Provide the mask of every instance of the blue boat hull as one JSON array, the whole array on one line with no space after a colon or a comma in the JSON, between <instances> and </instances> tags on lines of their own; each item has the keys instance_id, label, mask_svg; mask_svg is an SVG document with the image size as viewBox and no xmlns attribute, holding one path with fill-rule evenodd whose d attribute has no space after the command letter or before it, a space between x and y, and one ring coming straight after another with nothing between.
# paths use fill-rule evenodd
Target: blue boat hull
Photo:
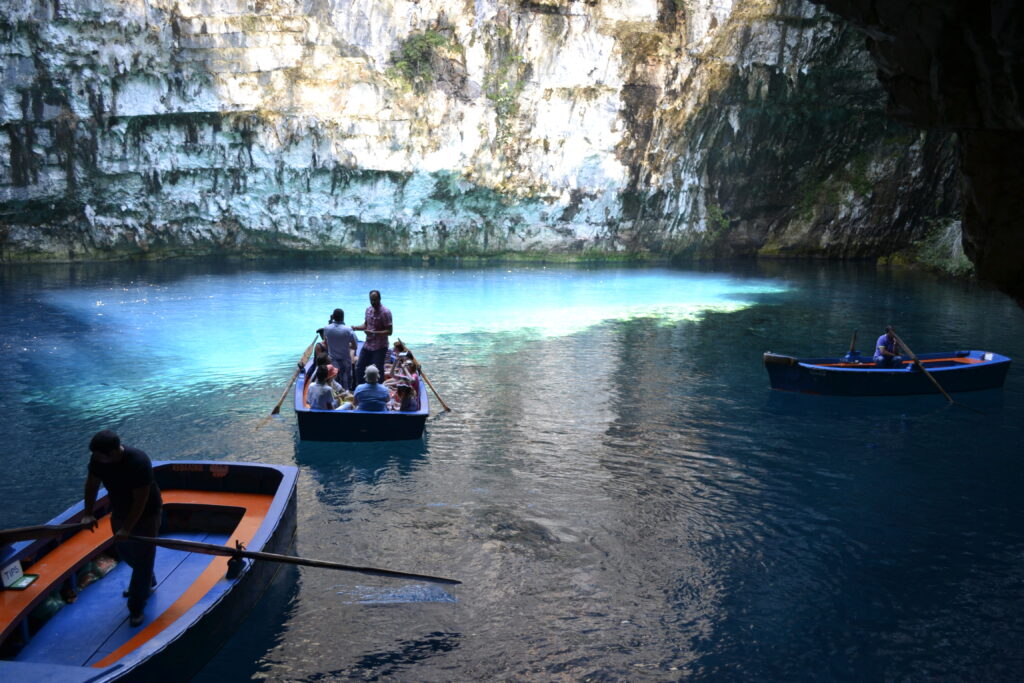
<instances>
[{"instance_id":1,"label":"blue boat hull","mask_svg":"<svg viewBox=\"0 0 1024 683\"><path fill-rule=\"evenodd\" d=\"M109 666L75 666L37 661L0 660L0 678L7 680L59 681L65 683L92 681L180 681L195 675L226 641L253 608L281 570L279 563L247 561L240 575L232 580L223 578L182 617L152 638ZM274 496L267 515L249 543L248 549L287 554L293 550L296 525L296 467L192 461L154 463L154 473L161 488L267 494ZM5 562L17 557L35 555L47 541L17 543L3 553ZM75 521L81 517L84 508L80 503L49 523L60 524ZM125 603L118 601L112 608L123 611ZM89 615L82 615L84 627L88 627ZM63 609L74 609L74 604Z\"/></svg>"},{"instance_id":2,"label":"blue boat hull","mask_svg":"<svg viewBox=\"0 0 1024 683\"><path fill-rule=\"evenodd\" d=\"M906 362L902 368L876 368L873 363L843 363L835 358L799 358L769 353L764 354L764 363L773 389L825 395L852 396L891 396L941 393L928 374L948 393L988 390L1003 387L1012 359L995 353L974 350L945 353L924 354L917 356L929 373L920 372L912 363Z\"/></svg>"}]
</instances>

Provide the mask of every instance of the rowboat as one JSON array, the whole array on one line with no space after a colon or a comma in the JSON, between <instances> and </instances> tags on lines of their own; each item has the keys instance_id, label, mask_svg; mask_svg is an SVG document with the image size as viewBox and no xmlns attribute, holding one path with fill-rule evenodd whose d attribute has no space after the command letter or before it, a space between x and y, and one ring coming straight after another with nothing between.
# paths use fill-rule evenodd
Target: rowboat
<instances>
[{"instance_id":1,"label":"rowboat","mask_svg":"<svg viewBox=\"0 0 1024 683\"><path fill-rule=\"evenodd\" d=\"M110 567L113 542L106 491L101 489L95 508L99 524L95 531L78 529L53 537L0 546L0 568L22 568L26 577L37 577L22 590L0 590L0 681L94 682L120 680L184 680L195 674L234 631L269 586L282 564L240 558L228 579L228 558L157 547L154 570L157 585L146 606L142 626L131 628L122 592L128 585L132 570L121 561L99 579L103 567ZM286 553L293 546L296 520L295 501L297 467L196 461L154 462L154 475L163 493L165 517L160 533L160 539L180 539L234 547L238 540L249 550ZM80 501L50 522L56 526L80 521L85 507Z\"/></svg>"},{"instance_id":2,"label":"rowboat","mask_svg":"<svg viewBox=\"0 0 1024 683\"><path fill-rule=\"evenodd\" d=\"M897 367L879 367L873 362L861 362L856 358L800 358L768 352L764 353L763 360L773 389L828 395L861 396L882 396L941 393L928 374L948 393L1002 388L1012 360L1004 355L988 351L970 350L925 354L918 354L917 358L928 373L922 372L912 360L905 360Z\"/></svg>"},{"instance_id":3,"label":"rowboat","mask_svg":"<svg viewBox=\"0 0 1024 683\"><path fill-rule=\"evenodd\" d=\"M389 441L418 439L422 437L429 411L427 391L423 378L419 379L417 389L420 409L415 412L347 410L323 410L311 408L306 399L309 385L314 379L314 361L310 360L306 365L303 379L295 383L294 405L301 440L345 442L360 441Z\"/></svg>"}]
</instances>

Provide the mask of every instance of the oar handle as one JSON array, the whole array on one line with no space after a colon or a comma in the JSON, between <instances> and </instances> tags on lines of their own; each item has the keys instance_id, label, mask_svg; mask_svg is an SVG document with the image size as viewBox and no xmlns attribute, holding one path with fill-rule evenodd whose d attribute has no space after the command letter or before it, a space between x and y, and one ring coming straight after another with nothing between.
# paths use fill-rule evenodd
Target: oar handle
<instances>
[{"instance_id":1,"label":"oar handle","mask_svg":"<svg viewBox=\"0 0 1024 683\"><path fill-rule=\"evenodd\" d=\"M363 567L307 558L256 551L250 551L218 545L185 540L136 536L131 536L132 539L172 549L213 555L271 561L304 566L332 569L385 577L421 580L457 586L461 581L447 578L368 567Z\"/></svg>"},{"instance_id":2,"label":"oar handle","mask_svg":"<svg viewBox=\"0 0 1024 683\"><path fill-rule=\"evenodd\" d=\"M77 531L91 526L91 523L80 523L75 523L55 525L40 525L0 530L0 544L43 538L60 535L72 531Z\"/></svg>"}]
</instances>

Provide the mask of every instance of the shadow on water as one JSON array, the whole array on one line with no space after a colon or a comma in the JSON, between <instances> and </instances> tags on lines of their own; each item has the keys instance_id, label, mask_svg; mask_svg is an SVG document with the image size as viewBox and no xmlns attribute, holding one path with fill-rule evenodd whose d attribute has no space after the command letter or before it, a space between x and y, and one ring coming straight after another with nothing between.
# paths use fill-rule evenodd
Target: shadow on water
<instances>
[{"instance_id":1,"label":"shadow on water","mask_svg":"<svg viewBox=\"0 0 1024 683\"><path fill-rule=\"evenodd\" d=\"M295 456L296 464L311 474L319 486L318 497L327 505L346 504L347 493L355 486L377 485L384 481L394 481L408 476L424 463L427 451L427 437L409 441L383 442L321 442L301 441L296 434Z\"/></svg>"},{"instance_id":2,"label":"shadow on water","mask_svg":"<svg viewBox=\"0 0 1024 683\"><path fill-rule=\"evenodd\" d=\"M329 681L352 677L363 678L362 673L369 671L374 673L373 678L363 680L376 680L400 675L405 668L438 655L454 651L459 647L460 633L433 632L419 639L399 643L398 649L367 654L354 662L352 666L345 669L315 674L304 679L308 681Z\"/></svg>"},{"instance_id":3,"label":"shadow on water","mask_svg":"<svg viewBox=\"0 0 1024 683\"><path fill-rule=\"evenodd\" d=\"M951 395L955 403L951 405L941 394L864 397L828 396L771 390L766 391L765 412L796 417L803 415L813 419L848 416L870 417L899 416L909 419L968 419L972 416L997 417L1003 412L1005 401L1004 391L999 389L957 393Z\"/></svg>"},{"instance_id":4,"label":"shadow on water","mask_svg":"<svg viewBox=\"0 0 1024 683\"><path fill-rule=\"evenodd\" d=\"M399 474L405 475L414 470L425 458L428 448L428 437L407 441L381 442L320 442L300 440L296 433L295 442L296 463L303 467L307 467L319 473L334 473L341 467L354 470L375 471L395 468Z\"/></svg>"},{"instance_id":5,"label":"shadow on water","mask_svg":"<svg viewBox=\"0 0 1024 683\"><path fill-rule=\"evenodd\" d=\"M292 616L299 591L299 570L295 565L283 565L272 583L248 616L215 656L209 661L198 675L192 679L193 683L220 683L224 681L249 680L255 677L263 667L261 660L268 651L286 636L288 619Z\"/></svg>"}]
</instances>

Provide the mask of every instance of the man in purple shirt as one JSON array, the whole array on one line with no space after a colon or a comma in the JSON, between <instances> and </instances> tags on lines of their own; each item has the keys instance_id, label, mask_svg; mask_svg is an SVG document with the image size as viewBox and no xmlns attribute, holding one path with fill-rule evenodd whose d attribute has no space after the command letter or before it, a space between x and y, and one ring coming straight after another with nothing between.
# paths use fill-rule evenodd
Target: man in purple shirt
<instances>
[{"instance_id":1,"label":"man in purple shirt","mask_svg":"<svg viewBox=\"0 0 1024 683\"><path fill-rule=\"evenodd\" d=\"M365 331L366 335L366 340L359 353L354 381L358 385L366 382L365 375L366 366L373 365L379 368L383 368L387 352L389 348L389 337L393 332L392 313L381 304L381 293L377 290L370 290L369 295L370 306L365 310L364 324L360 326L354 326L352 330Z\"/></svg>"},{"instance_id":2,"label":"man in purple shirt","mask_svg":"<svg viewBox=\"0 0 1024 683\"><path fill-rule=\"evenodd\" d=\"M877 367L891 368L890 367L902 368L903 357L897 354L897 343L893 330L891 326L886 326L884 334L878 338L873 359Z\"/></svg>"}]
</instances>

